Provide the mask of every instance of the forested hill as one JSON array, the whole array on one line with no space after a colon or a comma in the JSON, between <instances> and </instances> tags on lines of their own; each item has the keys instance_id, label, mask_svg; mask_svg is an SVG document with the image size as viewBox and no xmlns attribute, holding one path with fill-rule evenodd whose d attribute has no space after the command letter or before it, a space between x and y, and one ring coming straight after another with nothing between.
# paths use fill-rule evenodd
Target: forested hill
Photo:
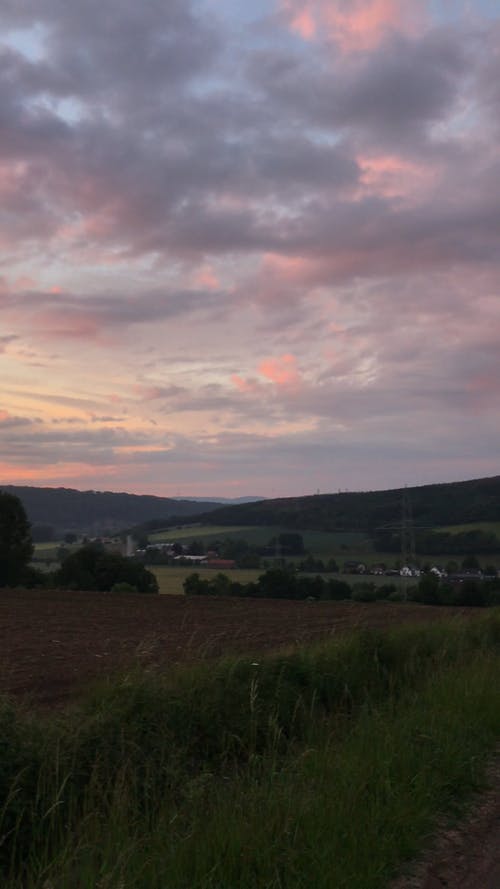
<instances>
[{"instance_id":1,"label":"forested hill","mask_svg":"<svg viewBox=\"0 0 500 889\"><path fill-rule=\"evenodd\" d=\"M168 520L174 516L181 518L201 513L218 505L216 502L200 502L150 496L108 492L82 491L65 488L52 488L0 485L0 489L19 497L33 526L51 526L57 534L67 531L96 535L109 531L114 531L137 525L155 518Z\"/></svg>"},{"instance_id":2,"label":"forested hill","mask_svg":"<svg viewBox=\"0 0 500 889\"><path fill-rule=\"evenodd\" d=\"M500 521L500 476L476 480L370 492L329 494L269 500L242 505L219 508L203 517L204 522L223 525L276 525L289 528L317 530L353 530L372 531L377 528L401 522L403 493L407 492L416 526L429 527L483 521Z\"/></svg>"}]
</instances>

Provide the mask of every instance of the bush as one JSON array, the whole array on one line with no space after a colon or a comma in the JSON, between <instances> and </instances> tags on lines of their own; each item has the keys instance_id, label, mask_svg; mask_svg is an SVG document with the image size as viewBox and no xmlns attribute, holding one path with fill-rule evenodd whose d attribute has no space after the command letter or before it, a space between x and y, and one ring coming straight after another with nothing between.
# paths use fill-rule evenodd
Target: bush
<instances>
[{"instance_id":1,"label":"bush","mask_svg":"<svg viewBox=\"0 0 500 889\"><path fill-rule=\"evenodd\" d=\"M193 573L185 578L183 585L184 592L186 596L197 595L206 595L210 594L209 580L201 579L199 573Z\"/></svg>"},{"instance_id":2,"label":"bush","mask_svg":"<svg viewBox=\"0 0 500 889\"><path fill-rule=\"evenodd\" d=\"M118 582L113 585L111 592L126 593L138 593L137 587L127 582Z\"/></svg>"},{"instance_id":3,"label":"bush","mask_svg":"<svg viewBox=\"0 0 500 889\"><path fill-rule=\"evenodd\" d=\"M290 570L278 568L271 568L258 578L258 595L267 598L283 598L292 599L297 597L297 584L295 574Z\"/></svg>"},{"instance_id":4,"label":"bush","mask_svg":"<svg viewBox=\"0 0 500 889\"><path fill-rule=\"evenodd\" d=\"M352 599L355 601L368 603L375 602L379 598L375 584L372 582L361 582L353 585L352 590Z\"/></svg>"},{"instance_id":5,"label":"bush","mask_svg":"<svg viewBox=\"0 0 500 889\"><path fill-rule=\"evenodd\" d=\"M485 586L481 581L477 582L472 579L468 579L455 587L453 604L461 606L483 606L487 604L487 590Z\"/></svg>"},{"instance_id":6,"label":"bush","mask_svg":"<svg viewBox=\"0 0 500 889\"><path fill-rule=\"evenodd\" d=\"M347 582L332 578L331 578L326 582L325 598L332 600L339 601L351 598L351 588Z\"/></svg>"},{"instance_id":7,"label":"bush","mask_svg":"<svg viewBox=\"0 0 500 889\"><path fill-rule=\"evenodd\" d=\"M132 559L124 557L116 553L107 552L99 547L88 545L67 557L61 567L54 575L54 581L56 586L69 589L107 592L112 590L115 585L124 583L132 587L139 593L158 593L157 578L140 563Z\"/></svg>"},{"instance_id":8,"label":"bush","mask_svg":"<svg viewBox=\"0 0 500 889\"><path fill-rule=\"evenodd\" d=\"M419 603L433 605L440 604L441 600L440 593L440 582L438 577L433 574L428 574L421 577L415 592L412 598Z\"/></svg>"},{"instance_id":9,"label":"bush","mask_svg":"<svg viewBox=\"0 0 500 889\"><path fill-rule=\"evenodd\" d=\"M378 598L382 599L389 598L394 594L398 594L397 595L396 599L392 599L392 601L400 601L404 598L402 594L393 583L387 583L381 584L378 588Z\"/></svg>"},{"instance_id":10,"label":"bush","mask_svg":"<svg viewBox=\"0 0 500 889\"><path fill-rule=\"evenodd\" d=\"M397 603L404 601L404 596L402 590L394 590L387 595L387 601Z\"/></svg>"}]
</instances>

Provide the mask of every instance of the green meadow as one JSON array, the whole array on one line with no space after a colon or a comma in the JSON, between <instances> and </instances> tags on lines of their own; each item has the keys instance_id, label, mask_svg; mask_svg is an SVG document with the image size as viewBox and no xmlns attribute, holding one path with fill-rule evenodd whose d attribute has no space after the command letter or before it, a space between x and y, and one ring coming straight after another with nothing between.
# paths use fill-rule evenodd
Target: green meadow
<instances>
[{"instance_id":1,"label":"green meadow","mask_svg":"<svg viewBox=\"0 0 500 889\"><path fill-rule=\"evenodd\" d=\"M320 532L297 529L303 538L305 550L311 553L314 557L325 561L333 557L341 569L345 561L358 561L370 566L379 563L384 563L389 567L399 564L400 556L396 553L377 552L374 548L373 542L367 535L356 532ZM274 537L288 529L277 526L221 526L199 525L159 532L150 536L150 542L175 541L187 544L197 539L206 545L227 538L242 538L252 545L264 546ZM418 554L418 563L444 566L451 561L462 561L456 554L441 553L432 555ZM496 532L500 539L500 523L479 523L440 529L455 532L478 529ZM493 565L500 569L500 554L489 554L479 557L482 563ZM383 578L371 577L375 583L398 583L398 577ZM359 575L346 575L345 579L349 582L359 582ZM170 582L168 576L160 579L160 585L168 584L170 589ZM298 562L302 557L287 557L287 561ZM156 568L150 567L156 574Z\"/></svg>"},{"instance_id":2,"label":"green meadow","mask_svg":"<svg viewBox=\"0 0 500 889\"><path fill-rule=\"evenodd\" d=\"M480 531L495 534L500 540L500 522L477 522L460 525L451 525L434 529L437 531L446 531L452 533L458 533L472 531Z\"/></svg>"},{"instance_id":3,"label":"green meadow","mask_svg":"<svg viewBox=\"0 0 500 889\"><path fill-rule=\"evenodd\" d=\"M183 584L186 577L197 571L201 576L210 578L216 575L217 571L196 566L188 567L167 566L155 565L148 565L147 567L156 577L158 581L159 589L160 594L180 595L184 594ZM258 570L242 569L233 569L224 572L233 580L242 583L247 583L257 580L262 571Z\"/></svg>"},{"instance_id":4,"label":"green meadow","mask_svg":"<svg viewBox=\"0 0 500 889\"><path fill-rule=\"evenodd\" d=\"M208 543L227 538L245 539L250 545L265 546L272 538L291 529L278 526L229 526L197 525L165 530L149 535L150 542L172 542L177 541L187 543L197 540ZM326 532L302 530L296 529L302 535L305 549L322 558L349 551L373 551L370 539L364 535L356 532Z\"/></svg>"}]
</instances>

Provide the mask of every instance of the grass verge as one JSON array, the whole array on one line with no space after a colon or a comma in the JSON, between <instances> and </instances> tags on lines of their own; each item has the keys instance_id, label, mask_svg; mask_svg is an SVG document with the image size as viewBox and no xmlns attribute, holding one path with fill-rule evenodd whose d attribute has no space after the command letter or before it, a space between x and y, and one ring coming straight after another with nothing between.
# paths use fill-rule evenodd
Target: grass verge
<instances>
[{"instance_id":1,"label":"grass verge","mask_svg":"<svg viewBox=\"0 0 500 889\"><path fill-rule=\"evenodd\" d=\"M0 720L0 851L5 889L66 889L117 889L298 889L313 885L319 889L383 889L397 865L418 850L440 812L454 810L482 780L484 760L500 735L500 702L497 679L500 662L500 616L497 612L472 620L379 633L362 632L345 639L263 659L258 664L247 659L221 661L212 667L185 667L168 676L132 673L95 690L79 707L58 716L32 717L5 702Z\"/></svg>"}]
</instances>

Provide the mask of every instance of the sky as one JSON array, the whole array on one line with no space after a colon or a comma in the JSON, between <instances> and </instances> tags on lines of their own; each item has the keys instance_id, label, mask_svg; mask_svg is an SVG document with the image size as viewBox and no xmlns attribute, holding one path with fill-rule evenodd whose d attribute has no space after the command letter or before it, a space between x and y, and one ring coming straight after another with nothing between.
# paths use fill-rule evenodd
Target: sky
<instances>
[{"instance_id":1,"label":"sky","mask_svg":"<svg viewBox=\"0 0 500 889\"><path fill-rule=\"evenodd\" d=\"M500 9L497 0L145 0L0 0L0 483L58 486L174 496L289 496L343 490L369 490L495 475L500 473Z\"/></svg>"}]
</instances>

